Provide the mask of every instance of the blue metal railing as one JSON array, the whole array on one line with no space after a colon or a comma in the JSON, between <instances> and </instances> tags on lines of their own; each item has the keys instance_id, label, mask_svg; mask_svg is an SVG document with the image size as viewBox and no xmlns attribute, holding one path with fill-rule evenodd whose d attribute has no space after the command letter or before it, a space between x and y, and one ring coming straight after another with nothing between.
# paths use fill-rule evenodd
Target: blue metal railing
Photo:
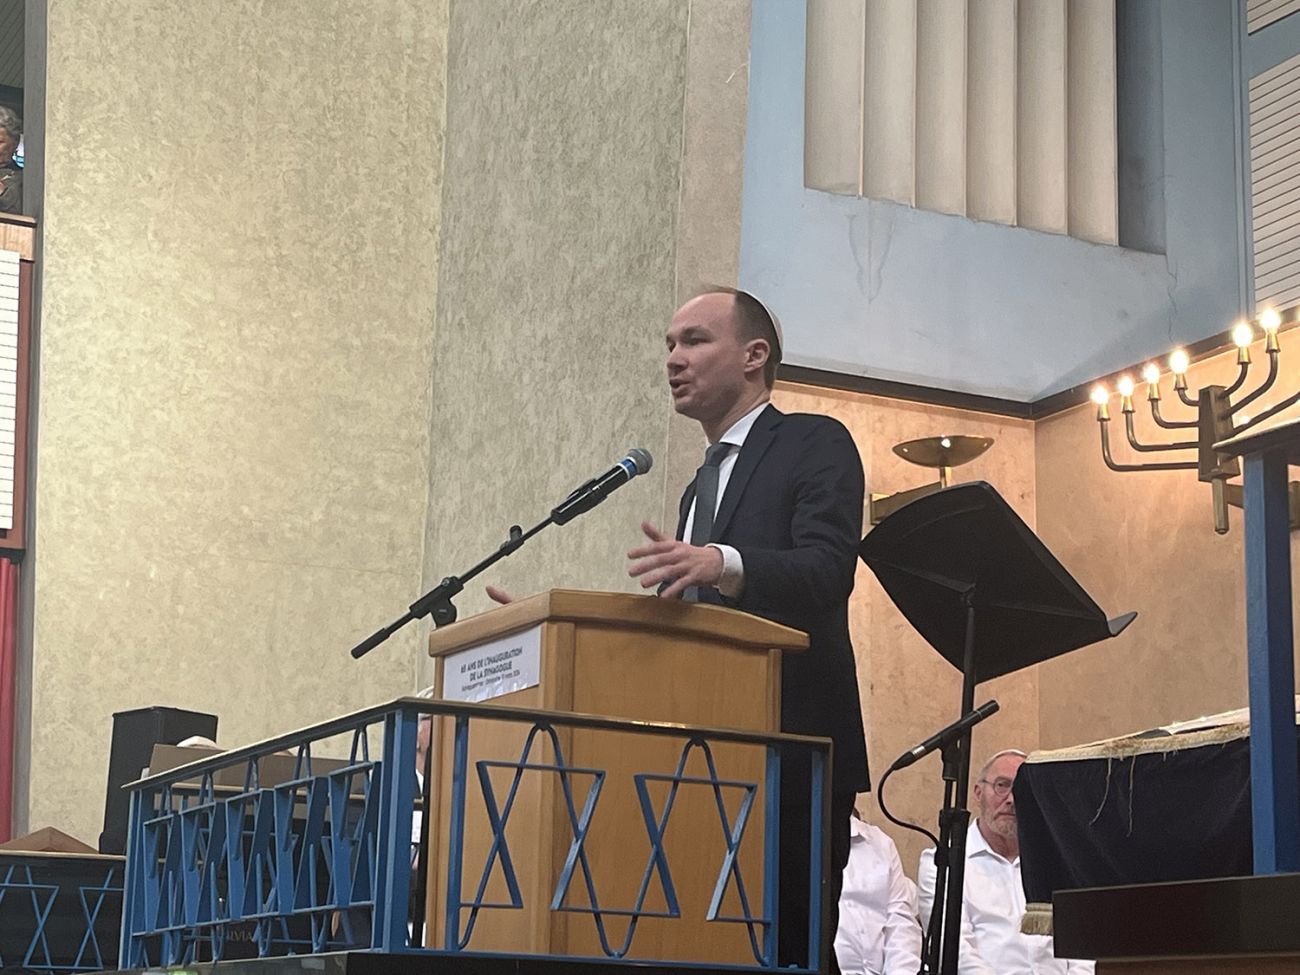
<instances>
[{"instance_id":1,"label":"blue metal railing","mask_svg":"<svg viewBox=\"0 0 1300 975\"><path fill-rule=\"evenodd\" d=\"M100 971L117 960L110 955L118 948L113 935L101 930L112 912L103 910L107 904L115 904L122 894L121 859L114 857L61 857L57 855L13 853L0 859L0 928L9 938L0 940L0 969L15 967L20 970L55 975ZM6 954L3 949L13 946L20 950Z\"/></svg>"},{"instance_id":2,"label":"blue metal railing","mask_svg":"<svg viewBox=\"0 0 1300 975\"><path fill-rule=\"evenodd\" d=\"M819 945L823 807L829 786L826 772L829 743L823 739L700 728L495 706L405 698L141 780L128 787L132 792L120 963L123 968L188 964L197 961L348 950L436 954L475 953L474 930L484 911L523 909L526 902L506 833L525 775L551 777L559 786L560 825L569 827L568 848L545 909L590 916L604 960L631 962L639 922L647 918L682 919L681 905L664 836L682 787L711 789L722 840L722 864L707 901L706 921L746 927L754 969L776 968L781 769L783 752L810 755L809 803L812 807L810 945ZM444 930L440 948L413 944L413 826L423 805L416 773L418 723L429 716L443 718L451 734L449 789L428 810L449 822L442 870L428 881L440 885ZM602 795L614 786L634 794L650 852L633 904L615 907L603 898L588 855ZM629 774L570 762L562 732L577 730L673 741L679 745L675 762ZM519 753L470 761L470 729L487 720L516 723L523 733ZM757 805L763 813L761 911L754 912L739 853ZM750 745L749 754L763 754L762 782L720 775L716 745ZM466 812L483 813L488 830L484 863L466 864ZM267 757L288 751L295 757L287 780L261 784ZM346 760L320 761L324 741L345 742ZM494 873L505 883L505 900L486 899ZM665 903L660 911L646 906L655 880ZM666 798L658 811L651 799L651 784L666 786ZM612 917L627 921L623 937L614 938L607 923ZM705 775L686 774L692 755L702 756ZM742 797L733 817L723 795L727 790ZM472 784L477 784L483 809L468 809ZM585 906L568 902L575 883L586 894ZM723 904L730 890L740 910L724 915ZM813 948L807 967L788 971L811 971L818 960ZM472 878L474 892L467 900L462 884Z\"/></svg>"}]
</instances>

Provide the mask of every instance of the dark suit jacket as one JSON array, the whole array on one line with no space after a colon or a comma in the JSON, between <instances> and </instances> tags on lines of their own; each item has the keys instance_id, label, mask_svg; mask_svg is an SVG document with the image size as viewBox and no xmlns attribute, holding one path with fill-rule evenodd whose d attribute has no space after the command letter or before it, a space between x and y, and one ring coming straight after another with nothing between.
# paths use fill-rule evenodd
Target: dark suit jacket
<instances>
[{"instance_id":1,"label":"dark suit jacket","mask_svg":"<svg viewBox=\"0 0 1300 975\"><path fill-rule=\"evenodd\" d=\"M832 784L836 795L869 789L863 724L848 622L848 599L853 586L863 516L864 478L859 453L844 425L829 417L809 414L784 414L770 405L756 419L737 458L715 519L711 541L735 547L743 558L745 585L738 601L713 595L715 601L808 632L811 646L806 652L787 654L783 660L782 731L828 737L834 740ZM692 482L681 499L677 536L680 540L696 489Z\"/></svg>"}]
</instances>

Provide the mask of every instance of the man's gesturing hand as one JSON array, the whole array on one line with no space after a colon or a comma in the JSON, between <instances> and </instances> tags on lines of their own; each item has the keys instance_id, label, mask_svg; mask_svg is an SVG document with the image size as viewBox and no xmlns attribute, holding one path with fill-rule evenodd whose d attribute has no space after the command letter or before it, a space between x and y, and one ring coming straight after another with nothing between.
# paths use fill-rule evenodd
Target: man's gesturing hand
<instances>
[{"instance_id":1,"label":"man's gesturing hand","mask_svg":"<svg viewBox=\"0 0 1300 975\"><path fill-rule=\"evenodd\" d=\"M693 546L673 539L648 522L643 522L641 527L649 542L629 551L628 557L633 560L628 575L639 579L643 588L655 587L666 581L670 583L659 595L664 598L679 598L689 586L717 586L723 570L723 555L717 548Z\"/></svg>"}]
</instances>

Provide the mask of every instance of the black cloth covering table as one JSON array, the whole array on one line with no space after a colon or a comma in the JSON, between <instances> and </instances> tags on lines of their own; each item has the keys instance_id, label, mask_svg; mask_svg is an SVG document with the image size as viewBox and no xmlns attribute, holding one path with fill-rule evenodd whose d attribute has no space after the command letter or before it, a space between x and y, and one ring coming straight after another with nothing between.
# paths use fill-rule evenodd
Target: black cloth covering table
<instances>
[{"instance_id":1,"label":"black cloth covering table","mask_svg":"<svg viewBox=\"0 0 1300 975\"><path fill-rule=\"evenodd\" d=\"M1249 758L1249 725L1244 710L1097 743L1032 754L1019 771L1014 788L1020 840L1021 871L1027 903L1048 906L1057 890L1250 875L1253 868Z\"/></svg>"}]
</instances>

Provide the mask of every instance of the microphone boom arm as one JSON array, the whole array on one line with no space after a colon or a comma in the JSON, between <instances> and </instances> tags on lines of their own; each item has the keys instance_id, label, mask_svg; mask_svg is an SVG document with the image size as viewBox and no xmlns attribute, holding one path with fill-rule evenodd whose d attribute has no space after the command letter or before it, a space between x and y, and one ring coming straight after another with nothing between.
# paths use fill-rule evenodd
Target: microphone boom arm
<instances>
[{"instance_id":1,"label":"microphone boom arm","mask_svg":"<svg viewBox=\"0 0 1300 975\"><path fill-rule=\"evenodd\" d=\"M432 615L435 628L457 621L457 611L451 600L462 591L466 583L496 562L518 550L527 540L555 521L549 516L526 532L517 525L510 526L508 538L494 551L460 576L447 576L435 587L412 603L405 614L369 636L350 651L353 658L358 659L385 641L394 633L413 620Z\"/></svg>"},{"instance_id":2,"label":"microphone boom arm","mask_svg":"<svg viewBox=\"0 0 1300 975\"><path fill-rule=\"evenodd\" d=\"M379 645L412 620L432 615L435 628L456 621L457 611L451 600L463 590L465 583L502 558L515 552L530 538L552 523L562 525L603 502L610 493L631 479L650 470L654 461L648 451L639 448L633 448L612 469L584 483L568 495L544 520L525 532L517 525L510 526L508 537L497 549L462 575L445 577L438 585L411 604L405 614L369 636L350 651L352 657L358 659Z\"/></svg>"}]
</instances>

